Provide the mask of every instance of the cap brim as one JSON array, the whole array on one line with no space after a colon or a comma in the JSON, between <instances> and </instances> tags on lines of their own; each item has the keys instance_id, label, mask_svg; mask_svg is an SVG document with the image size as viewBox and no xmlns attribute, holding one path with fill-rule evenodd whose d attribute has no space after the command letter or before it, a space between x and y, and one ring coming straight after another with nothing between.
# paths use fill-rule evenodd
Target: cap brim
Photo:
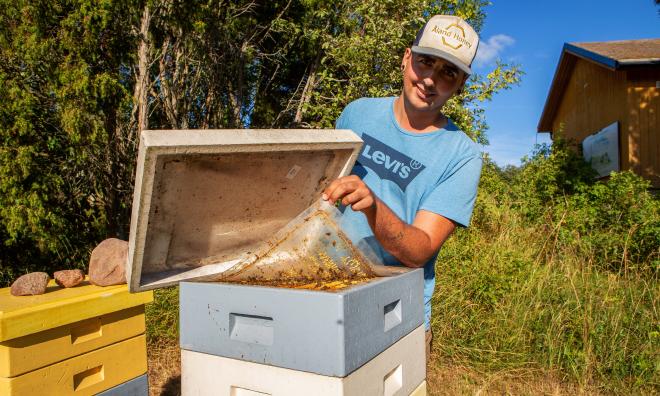
<instances>
[{"instance_id":1,"label":"cap brim","mask_svg":"<svg viewBox=\"0 0 660 396\"><path fill-rule=\"evenodd\" d=\"M446 60L453 64L470 76L472 73L471 67L465 64L456 57L444 51L435 48L415 46L412 46L411 50L415 53L428 55L438 57Z\"/></svg>"}]
</instances>

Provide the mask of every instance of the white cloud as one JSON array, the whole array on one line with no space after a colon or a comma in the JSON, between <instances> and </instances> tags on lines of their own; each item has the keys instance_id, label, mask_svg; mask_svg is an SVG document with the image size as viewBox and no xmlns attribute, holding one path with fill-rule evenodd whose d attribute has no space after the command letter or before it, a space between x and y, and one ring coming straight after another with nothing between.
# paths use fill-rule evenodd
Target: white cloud
<instances>
[{"instance_id":1,"label":"white cloud","mask_svg":"<svg viewBox=\"0 0 660 396\"><path fill-rule=\"evenodd\" d=\"M504 34L499 34L488 38L490 39L480 42L474 63L479 66L483 66L492 62L499 57L501 53L506 47L514 45L515 41L512 37Z\"/></svg>"}]
</instances>

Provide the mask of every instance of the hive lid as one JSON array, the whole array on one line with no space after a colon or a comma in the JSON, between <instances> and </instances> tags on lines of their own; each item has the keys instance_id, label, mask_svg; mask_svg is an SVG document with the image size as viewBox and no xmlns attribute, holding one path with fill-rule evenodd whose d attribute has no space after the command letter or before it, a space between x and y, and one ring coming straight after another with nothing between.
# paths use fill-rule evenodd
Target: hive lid
<instances>
[{"instance_id":1,"label":"hive lid","mask_svg":"<svg viewBox=\"0 0 660 396\"><path fill-rule=\"evenodd\" d=\"M183 281L203 278L220 273L249 257L279 230L315 202L331 180L349 174L363 141L349 130L161 130L142 132L139 147L129 245L127 278L131 292L168 286Z\"/></svg>"},{"instance_id":2,"label":"hive lid","mask_svg":"<svg viewBox=\"0 0 660 396\"><path fill-rule=\"evenodd\" d=\"M0 342L31 334L98 316L145 304L153 300L153 292L136 293L129 293L126 285L121 285L102 287L91 285L87 280L78 286L71 288L61 288L51 279L45 294L32 296L11 296L9 287L0 289Z\"/></svg>"}]
</instances>

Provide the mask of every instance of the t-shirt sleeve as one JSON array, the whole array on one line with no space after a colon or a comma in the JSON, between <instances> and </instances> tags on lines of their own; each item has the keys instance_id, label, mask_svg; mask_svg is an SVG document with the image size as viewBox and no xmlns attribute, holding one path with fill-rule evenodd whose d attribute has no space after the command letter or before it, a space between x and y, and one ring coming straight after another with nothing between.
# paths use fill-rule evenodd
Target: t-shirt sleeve
<instances>
[{"instance_id":1,"label":"t-shirt sleeve","mask_svg":"<svg viewBox=\"0 0 660 396\"><path fill-rule=\"evenodd\" d=\"M339 117L336 119L335 124L335 128L338 129L347 129L346 125L348 124L347 119L349 118L348 114L350 104L343 109L343 110Z\"/></svg>"},{"instance_id":2,"label":"t-shirt sleeve","mask_svg":"<svg viewBox=\"0 0 660 396\"><path fill-rule=\"evenodd\" d=\"M420 209L429 211L443 216L455 222L464 227L468 227L473 210L476 198L482 163L482 158L478 154L466 158L454 166L449 175L443 178L427 196L423 198Z\"/></svg>"},{"instance_id":3,"label":"t-shirt sleeve","mask_svg":"<svg viewBox=\"0 0 660 396\"><path fill-rule=\"evenodd\" d=\"M342 112L335 122L335 129L352 129L348 126L353 122L352 118L355 111L354 110L356 106L359 107L360 99L358 99L346 105Z\"/></svg>"}]
</instances>

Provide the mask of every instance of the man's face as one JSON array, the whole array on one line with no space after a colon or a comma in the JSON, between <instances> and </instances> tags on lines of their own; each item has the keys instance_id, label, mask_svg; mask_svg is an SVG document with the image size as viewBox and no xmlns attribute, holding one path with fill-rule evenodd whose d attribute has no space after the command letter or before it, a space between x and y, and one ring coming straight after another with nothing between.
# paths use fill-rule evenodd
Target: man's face
<instances>
[{"instance_id":1,"label":"man's face","mask_svg":"<svg viewBox=\"0 0 660 396\"><path fill-rule=\"evenodd\" d=\"M413 53L409 47L404 54L402 63L404 67L403 76L403 96L407 105L411 106L418 111L438 112L447 100L461 88L468 77L466 73L451 63L443 59L427 55Z\"/></svg>"}]
</instances>

